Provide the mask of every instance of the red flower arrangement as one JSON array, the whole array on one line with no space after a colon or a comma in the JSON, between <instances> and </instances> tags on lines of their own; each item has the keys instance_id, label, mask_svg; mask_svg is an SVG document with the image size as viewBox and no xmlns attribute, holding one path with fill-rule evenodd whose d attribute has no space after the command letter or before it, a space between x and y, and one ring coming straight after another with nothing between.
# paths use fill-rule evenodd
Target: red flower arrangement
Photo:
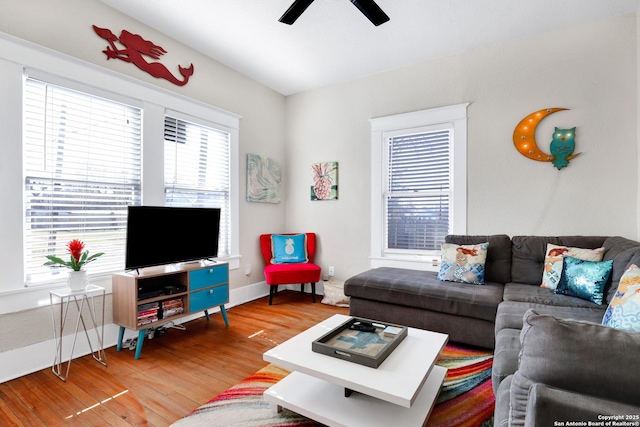
<instances>
[{"instance_id":1,"label":"red flower arrangement","mask_svg":"<svg viewBox=\"0 0 640 427\"><path fill-rule=\"evenodd\" d=\"M50 260L43 265L48 266L62 266L70 268L75 271L80 271L83 266L103 255L104 253L100 252L90 256L88 251L84 251L85 243L77 239L74 239L67 244L67 249L70 255L70 261L65 261L61 258L51 255L45 257Z\"/></svg>"}]
</instances>

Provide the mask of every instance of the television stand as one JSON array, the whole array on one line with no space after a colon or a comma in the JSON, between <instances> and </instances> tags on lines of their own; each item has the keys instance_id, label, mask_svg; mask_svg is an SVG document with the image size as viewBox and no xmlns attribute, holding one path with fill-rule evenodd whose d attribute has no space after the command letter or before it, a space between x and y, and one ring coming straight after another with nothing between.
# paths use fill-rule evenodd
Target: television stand
<instances>
[{"instance_id":1,"label":"television stand","mask_svg":"<svg viewBox=\"0 0 640 427\"><path fill-rule=\"evenodd\" d=\"M120 326L116 351L121 351L125 329L138 330L135 359L139 359L147 329L165 324L203 310L207 320L210 320L208 309L219 307L226 326L229 326L226 310L224 304L229 302L229 275L227 262L204 267L200 262L187 264L145 268L135 274L125 272L113 274L113 322Z\"/></svg>"}]
</instances>

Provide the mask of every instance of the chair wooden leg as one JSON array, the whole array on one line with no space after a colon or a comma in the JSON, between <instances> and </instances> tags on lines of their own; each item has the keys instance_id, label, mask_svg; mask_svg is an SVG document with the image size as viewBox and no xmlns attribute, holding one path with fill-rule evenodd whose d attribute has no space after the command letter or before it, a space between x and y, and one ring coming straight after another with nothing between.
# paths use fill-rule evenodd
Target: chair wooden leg
<instances>
[{"instance_id":1,"label":"chair wooden leg","mask_svg":"<svg viewBox=\"0 0 640 427\"><path fill-rule=\"evenodd\" d=\"M316 284L315 282L311 282L312 294L312 299L313 303L316 303Z\"/></svg>"},{"instance_id":2,"label":"chair wooden leg","mask_svg":"<svg viewBox=\"0 0 640 427\"><path fill-rule=\"evenodd\" d=\"M278 289L278 285L270 285L269 301L269 305L272 305L272 302L274 294L276 294Z\"/></svg>"},{"instance_id":3,"label":"chair wooden leg","mask_svg":"<svg viewBox=\"0 0 640 427\"><path fill-rule=\"evenodd\" d=\"M304 289L305 283L301 283L301 289L300 291L302 295L304 293Z\"/></svg>"}]
</instances>

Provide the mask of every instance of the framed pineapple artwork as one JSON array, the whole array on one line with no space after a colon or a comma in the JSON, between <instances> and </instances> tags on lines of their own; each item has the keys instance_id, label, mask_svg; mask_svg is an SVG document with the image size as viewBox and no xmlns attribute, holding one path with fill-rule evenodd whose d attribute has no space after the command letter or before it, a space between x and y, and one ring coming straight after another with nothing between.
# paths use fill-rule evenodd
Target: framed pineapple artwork
<instances>
[{"instance_id":1,"label":"framed pineapple artwork","mask_svg":"<svg viewBox=\"0 0 640 427\"><path fill-rule=\"evenodd\" d=\"M310 196L312 201L321 200L338 200L338 162L324 162L322 163L317 163L312 165L312 177L313 179L310 191Z\"/></svg>"}]
</instances>

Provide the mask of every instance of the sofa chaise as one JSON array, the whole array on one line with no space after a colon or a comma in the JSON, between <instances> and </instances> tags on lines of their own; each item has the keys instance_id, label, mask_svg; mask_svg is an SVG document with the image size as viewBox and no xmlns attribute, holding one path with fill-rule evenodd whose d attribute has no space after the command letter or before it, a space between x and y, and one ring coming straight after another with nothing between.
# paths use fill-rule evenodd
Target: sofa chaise
<instances>
[{"instance_id":1,"label":"sofa chaise","mask_svg":"<svg viewBox=\"0 0 640 427\"><path fill-rule=\"evenodd\" d=\"M350 315L447 333L453 342L494 349L493 386L496 397L495 426L524 426L553 425L554 421L621 421L640 422L640 362L640 332L627 331L601 325L607 307L614 297L622 276L632 264L640 266L640 243L623 237L585 236L510 236L502 235L478 236L449 235L445 242L463 246L488 243L484 273L485 285L477 285L437 280L438 273L395 268L373 269L349 278L344 285L345 294L350 297ZM601 305L587 299L555 293L552 289L541 287L549 245L600 251L602 260L611 263L611 268Z\"/></svg>"}]
</instances>

